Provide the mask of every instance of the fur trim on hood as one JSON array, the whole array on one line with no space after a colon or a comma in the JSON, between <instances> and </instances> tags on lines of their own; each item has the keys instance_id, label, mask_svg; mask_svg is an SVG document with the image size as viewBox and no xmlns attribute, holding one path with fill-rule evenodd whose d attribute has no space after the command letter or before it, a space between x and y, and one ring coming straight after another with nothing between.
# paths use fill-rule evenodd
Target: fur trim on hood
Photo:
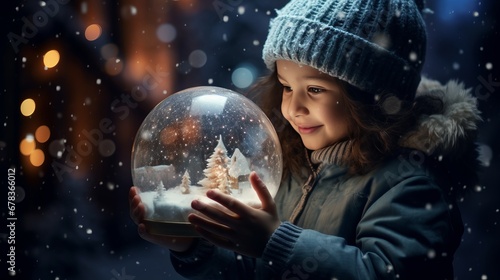
<instances>
[{"instance_id":1,"label":"fur trim on hood","mask_svg":"<svg viewBox=\"0 0 500 280\"><path fill-rule=\"evenodd\" d=\"M477 105L477 99L471 95L471 89L466 89L463 84L453 80L444 85L434 80L423 78L418 88L416 96L420 96L427 95L435 97L441 100L443 104L442 111L427 115L422 116L419 121L417 129L411 132L404 137L400 143L401 146L414 149L419 150L430 156L444 156L456 154L472 144L475 139L477 132L477 123L482 120Z\"/></svg>"}]
</instances>

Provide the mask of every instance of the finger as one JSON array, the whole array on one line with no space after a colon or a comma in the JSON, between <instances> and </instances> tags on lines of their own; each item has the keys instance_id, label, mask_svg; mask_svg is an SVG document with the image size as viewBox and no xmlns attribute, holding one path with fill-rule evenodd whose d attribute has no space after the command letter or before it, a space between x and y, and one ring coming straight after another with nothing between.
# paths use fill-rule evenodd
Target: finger
<instances>
[{"instance_id":1,"label":"finger","mask_svg":"<svg viewBox=\"0 0 500 280\"><path fill-rule=\"evenodd\" d=\"M139 196L135 196L132 201L130 211L130 215L134 223L138 224L144 219L145 213L145 207L143 203L141 201Z\"/></svg>"},{"instance_id":2,"label":"finger","mask_svg":"<svg viewBox=\"0 0 500 280\"><path fill-rule=\"evenodd\" d=\"M133 198L135 195L139 194L139 191L137 187L136 186L132 186L129 191L129 199Z\"/></svg>"},{"instance_id":3,"label":"finger","mask_svg":"<svg viewBox=\"0 0 500 280\"><path fill-rule=\"evenodd\" d=\"M252 208L243 203L229 195L227 195L219 191L213 190L209 190L206 195L211 199L217 202L231 211L240 216L247 216L249 212L249 211L253 210Z\"/></svg>"},{"instance_id":4,"label":"finger","mask_svg":"<svg viewBox=\"0 0 500 280\"><path fill-rule=\"evenodd\" d=\"M130 209L136 207L137 203L137 197L139 198L139 202L141 202L140 196L139 193L140 193L138 188L134 186L130 188L129 193L129 205Z\"/></svg>"},{"instance_id":5,"label":"finger","mask_svg":"<svg viewBox=\"0 0 500 280\"><path fill-rule=\"evenodd\" d=\"M211 220L205 218L195 214L190 214L188 217L188 221L196 227L194 228L202 229L205 233L209 233L210 236L215 237L231 240L234 238L234 233L232 229L224 225Z\"/></svg>"},{"instance_id":6,"label":"finger","mask_svg":"<svg viewBox=\"0 0 500 280\"><path fill-rule=\"evenodd\" d=\"M270 193L269 192L267 187L264 183L259 177L255 171L251 171L249 178L252 186L256 192L262 204L262 208L265 210L269 210L274 211L276 207L275 206L274 200Z\"/></svg>"},{"instance_id":7,"label":"finger","mask_svg":"<svg viewBox=\"0 0 500 280\"><path fill-rule=\"evenodd\" d=\"M130 210L134 209L139 204L142 202L140 196L138 195L136 195L132 197L129 200L129 204Z\"/></svg>"},{"instance_id":8,"label":"finger","mask_svg":"<svg viewBox=\"0 0 500 280\"><path fill-rule=\"evenodd\" d=\"M134 197L130 197L129 200L129 208L130 216L133 217L133 212L139 203L139 199L135 198L135 195Z\"/></svg>"},{"instance_id":9,"label":"finger","mask_svg":"<svg viewBox=\"0 0 500 280\"><path fill-rule=\"evenodd\" d=\"M142 221L143 221L144 215L142 214L143 212L143 210L139 208L142 206L140 206L136 208L132 211L131 219L132 217L133 222L137 225ZM142 207L144 207L143 205Z\"/></svg>"},{"instance_id":10,"label":"finger","mask_svg":"<svg viewBox=\"0 0 500 280\"><path fill-rule=\"evenodd\" d=\"M129 198L129 207L132 208L132 202L133 198L137 195L137 189L136 191L135 187L131 187L129 191L128 200Z\"/></svg>"},{"instance_id":11,"label":"finger","mask_svg":"<svg viewBox=\"0 0 500 280\"><path fill-rule=\"evenodd\" d=\"M230 226L234 225L234 220L238 218L236 215L232 215L217 208L208 204L204 203L199 200L193 200L191 204L191 206L193 209L198 211L207 217L221 224L224 224Z\"/></svg>"}]
</instances>

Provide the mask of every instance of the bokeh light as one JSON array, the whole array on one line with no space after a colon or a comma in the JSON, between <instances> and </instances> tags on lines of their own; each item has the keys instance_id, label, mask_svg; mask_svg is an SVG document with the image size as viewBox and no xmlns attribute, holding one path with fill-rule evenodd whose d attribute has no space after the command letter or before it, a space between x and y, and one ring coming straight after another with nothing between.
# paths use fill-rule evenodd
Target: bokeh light
<instances>
[{"instance_id":1,"label":"bokeh light","mask_svg":"<svg viewBox=\"0 0 500 280\"><path fill-rule=\"evenodd\" d=\"M121 17L125 19L127 19L133 17L137 15L138 11L137 7L133 5L122 5L121 10Z\"/></svg>"},{"instance_id":2,"label":"bokeh light","mask_svg":"<svg viewBox=\"0 0 500 280\"><path fill-rule=\"evenodd\" d=\"M30 155L30 161L33 166L37 167L41 166L44 162L45 160L45 156L43 151L39 149L35 149Z\"/></svg>"},{"instance_id":3,"label":"bokeh light","mask_svg":"<svg viewBox=\"0 0 500 280\"><path fill-rule=\"evenodd\" d=\"M189 62L192 67L196 68L200 68L204 66L206 64L207 60L207 56L205 52L201 50L196 50L192 52L191 52L189 56Z\"/></svg>"},{"instance_id":4,"label":"bokeh light","mask_svg":"<svg viewBox=\"0 0 500 280\"><path fill-rule=\"evenodd\" d=\"M114 76L119 74L122 72L124 65L122 61L120 59L116 58L111 58L113 59L108 59L105 64L105 67L106 73L112 76Z\"/></svg>"},{"instance_id":5,"label":"bokeh light","mask_svg":"<svg viewBox=\"0 0 500 280\"><path fill-rule=\"evenodd\" d=\"M43 126L38 127L35 132L35 139L40 143L45 143L50 137L51 132L50 131L49 127L45 125L41 125Z\"/></svg>"},{"instance_id":6,"label":"bokeh light","mask_svg":"<svg viewBox=\"0 0 500 280\"><path fill-rule=\"evenodd\" d=\"M242 89L247 88L254 82L255 77L253 71L246 67L240 67L235 70L232 74L232 81L235 86Z\"/></svg>"},{"instance_id":7,"label":"bokeh light","mask_svg":"<svg viewBox=\"0 0 500 280\"><path fill-rule=\"evenodd\" d=\"M59 63L60 59L60 55L58 51L56 50L50 50L43 56L43 60L45 67L49 68L53 68L54 67Z\"/></svg>"},{"instance_id":8,"label":"bokeh light","mask_svg":"<svg viewBox=\"0 0 500 280\"><path fill-rule=\"evenodd\" d=\"M113 155L116 149L115 143L111 140L107 139L100 141L98 148L100 154L105 157L109 157L109 156Z\"/></svg>"},{"instance_id":9,"label":"bokeh light","mask_svg":"<svg viewBox=\"0 0 500 280\"><path fill-rule=\"evenodd\" d=\"M28 135L26 138L21 141L19 149L20 149L21 154L28 156L35 150L35 143L34 139L32 135Z\"/></svg>"},{"instance_id":10,"label":"bokeh light","mask_svg":"<svg viewBox=\"0 0 500 280\"><path fill-rule=\"evenodd\" d=\"M85 37L88 41L92 41L96 40L101 36L102 30L101 26L97 24L92 24L88 26L85 31Z\"/></svg>"},{"instance_id":11,"label":"bokeh light","mask_svg":"<svg viewBox=\"0 0 500 280\"><path fill-rule=\"evenodd\" d=\"M173 25L164 23L166 24L162 24L157 28L156 33L157 36L160 41L167 43L171 42L176 39L177 33L176 29Z\"/></svg>"},{"instance_id":12,"label":"bokeh light","mask_svg":"<svg viewBox=\"0 0 500 280\"><path fill-rule=\"evenodd\" d=\"M100 52L103 58L107 60L114 58L118 56L118 47L114 44L110 43L101 47Z\"/></svg>"},{"instance_id":13,"label":"bokeh light","mask_svg":"<svg viewBox=\"0 0 500 280\"><path fill-rule=\"evenodd\" d=\"M34 112L36 108L36 104L34 100L30 98L29 98L27 99L26 99L21 103L20 110L23 116L31 116Z\"/></svg>"},{"instance_id":14,"label":"bokeh light","mask_svg":"<svg viewBox=\"0 0 500 280\"><path fill-rule=\"evenodd\" d=\"M49 151L50 155L57 158L61 158L66 149L65 146L65 141L64 139L60 139L58 140L54 140L50 143L49 147Z\"/></svg>"}]
</instances>

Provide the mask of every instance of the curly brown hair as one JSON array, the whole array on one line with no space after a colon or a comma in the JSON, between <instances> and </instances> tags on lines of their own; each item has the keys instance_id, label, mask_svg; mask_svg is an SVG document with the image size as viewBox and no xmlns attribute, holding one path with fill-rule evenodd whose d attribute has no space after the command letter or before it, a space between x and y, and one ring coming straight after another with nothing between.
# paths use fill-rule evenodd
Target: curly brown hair
<instances>
[{"instance_id":1,"label":"curly brown hair","mask_svg":"<svg viewBox=\"0 0 500 280\"><path fill-rule=\"evenodd\" d=\"M402 137L416 127L419 116L442 110L442 104L440 100L427 96L418 97L412 102L401 101L392 95L383 93L376 95L365 92L341 80L338 80L343 92L342 102L348 124L348 137L352 142L352 150L345 160L351 174L364 174L370 171L397 151L398 143ZM249 92L250 98L257 102L270 119L276 129L282 147L284 164L284 176L291 175L299 175L307 159L306 149L299 135L286 120L281 113L281 105L283 88L276 77L278 72L274 71L268 75L260 79Z\"/></svg>"}]
</instances>

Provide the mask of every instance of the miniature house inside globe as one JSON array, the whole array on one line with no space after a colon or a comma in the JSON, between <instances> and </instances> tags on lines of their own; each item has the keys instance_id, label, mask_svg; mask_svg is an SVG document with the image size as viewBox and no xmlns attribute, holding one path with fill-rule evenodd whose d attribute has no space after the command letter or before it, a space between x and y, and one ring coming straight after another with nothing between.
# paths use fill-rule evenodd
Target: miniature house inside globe
<instances>
[{"instance_id":1,"label":"miniature house inside globe","mask_svg":"<svg viewBox=\"0 0 500 280\"><path fill-rule=\"evenodd\" d=\"M132 176L134 185L139 188L142 201L146 207L145 223L149 233L173 236L197 236L187 218L188 214L194 212L190 204L195 198L209 203L217 204L205 196L208 189L217 189L253 207L262 205L248 179L250 172L255 171L266 185L273 198L277 191L282 173L282 157L280 145L275 130L266 115L251 101L242 95L227 89L209 86L190 88L171 95L158 104L147 116L137 132L132 152Z\"/></svg>"}]
</instances>

